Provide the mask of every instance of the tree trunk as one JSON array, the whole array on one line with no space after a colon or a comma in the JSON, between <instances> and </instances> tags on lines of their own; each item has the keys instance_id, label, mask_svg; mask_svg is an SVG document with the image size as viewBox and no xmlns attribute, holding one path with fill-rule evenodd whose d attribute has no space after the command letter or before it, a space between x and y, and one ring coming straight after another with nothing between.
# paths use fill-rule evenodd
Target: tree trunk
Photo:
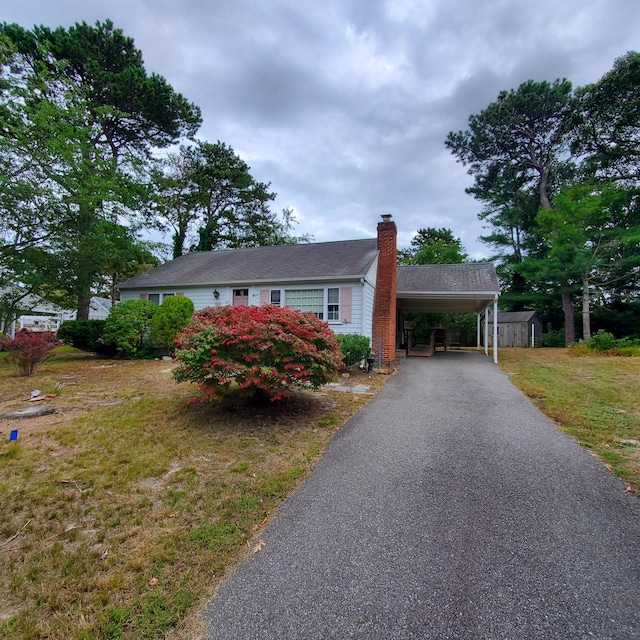
<instances>
[{"instance_id":1,"label":"tree trunk","mask_svg":"<svg viewBox=\"0 0 640 640\"><path fill-rule=\"evenodd\" d=\"M562 305L564 314L565 334L565 347L575 342L575 334L574 313L569 284L565 282L561 284L561 289Z\"/></svg>"},{"instance_id":2,"label":"tree trunk","mask_svg":"<svg viewBox=\"0 0 640 640\"><path fill-rule=\"evenodd\" d=\"M548 188L548 178L546 170L540 170L540 183L539 188L540 202L541 206L545 209L551 209L551 202L549 197Z\"/></svg>"},{"instance_id":3,"label":"tree trunk","mask_svg":"<svg viewBox=\"0 0 640 640\"><path fill-rule=\"evenodd\" d=\"M583 339L587 340L591 337L590 322L590 302L589 281L588 274L583 274L582 281L582 311L583 333Z\"/></svg>"},{"instance_id":4,"label":"tree trunk","mask_svg":"<svg viewBox=\"0 0 640 640\"><path fill-rule=\"evenodd\" d=\"M91 298L91 294L89 289L87 291L79 295L78 300L78 305L76 319L89 319L90 304Z\"/></svg>"}]
</instances>

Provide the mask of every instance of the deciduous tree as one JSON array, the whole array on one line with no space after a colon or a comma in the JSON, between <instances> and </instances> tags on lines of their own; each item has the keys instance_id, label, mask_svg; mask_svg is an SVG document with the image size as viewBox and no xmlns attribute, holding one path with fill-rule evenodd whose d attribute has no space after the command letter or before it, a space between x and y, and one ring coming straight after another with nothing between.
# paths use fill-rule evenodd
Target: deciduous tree
<instances>
[{"instance_id":1,"label":"deciduous tree","mask_svg":"<svg viewBox=\"0 0 640 640\"><path fill-rule=\"evenodd\" d=\"M65 278L59 277L56 284L75 298L79 318L87 318L92 285L103 274L107 255L103 252L105 224L120 225L146 197L145 174L151 149L175 143L181 136L194 134L200 122L199 110L171 88L163 78L145 71L141 53L127 37L109 21L92 26L82 22L68 29L37 27L30 31L14 24L2 24L0 34L8 50L4 60L1 110L7 119L0 135L5 167L11 177L0 188L0 206L11 219L11 227L4 229L3 254L35 248L54 258L55 268L73 275Z\"/></svg>"}]
</instances>

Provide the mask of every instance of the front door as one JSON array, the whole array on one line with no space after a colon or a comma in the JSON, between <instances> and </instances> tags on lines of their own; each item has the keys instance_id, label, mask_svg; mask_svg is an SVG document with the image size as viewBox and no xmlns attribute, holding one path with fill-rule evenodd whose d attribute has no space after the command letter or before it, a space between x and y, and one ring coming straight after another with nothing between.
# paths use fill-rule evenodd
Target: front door
<instances>
[{"instance_id":1,"label":"front door","mask_svg":"<svg viewBox=\"0 0 640 640\"><path fill-rule=\"evenodd\" d=\"M233 289L233 306L249 306L249 289Z\"/></svg>"}]
</instances>

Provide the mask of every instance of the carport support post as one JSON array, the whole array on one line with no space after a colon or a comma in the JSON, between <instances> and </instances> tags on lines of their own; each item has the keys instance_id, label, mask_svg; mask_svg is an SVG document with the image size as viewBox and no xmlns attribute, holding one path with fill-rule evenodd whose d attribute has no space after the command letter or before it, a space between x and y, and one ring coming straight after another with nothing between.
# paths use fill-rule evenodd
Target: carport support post
<instances>
[{"instance_id":1,"label":"carport support post","mask_svg":"<svg viewBox=\"0 0 640 640\"><path fill-rule=\"evenodd\" d=\"M481 350L481 314L479 311L477 314L477 350Z\"/></svg>"},{"instance_id":2,"label":"carport support post","mask_svg":"<svg viewBox=\"0 0 640 640\"><path fill-rule=\"evenodd\" d=\"M496 365L498 362L498 325L497 321L498 315L498 297L497 295L494 297L493 314L493 360Z\"/></svg>"},{"instance_id":3,"label":"carport support post","mask_svg":"<svg viewBox=\"0 0 640 640\"><path fill-rule=\"evenodd\" d=\"M485 355L488 355L488 340L489 335L488 324L489 326L488 306L484 312L484 351Z\"/></svg>"}]
</instances>

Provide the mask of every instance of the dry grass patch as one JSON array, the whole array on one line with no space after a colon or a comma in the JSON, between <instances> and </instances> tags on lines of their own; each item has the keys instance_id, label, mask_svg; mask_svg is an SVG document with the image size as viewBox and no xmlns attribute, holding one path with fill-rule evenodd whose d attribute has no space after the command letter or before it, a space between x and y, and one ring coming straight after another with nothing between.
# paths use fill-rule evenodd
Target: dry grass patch
<instances>
[{"instance_id":1,"label":"dry grass patch","mask_svg":"<svg viewBox=\"0 0 640 640\"><path fill-rule=\"evenodd\" d=\"M565 349L502 349L499 358L501 368L510 375L513 383L526 393L539 408L579 442L602 458L607 465L626 481L633 491L640 496L640 398L638 394L640 379L640 358L598 355Z\"/></svg>"},{"instance_id":2,"label":"dry grass patch","mask_svg":"<svg viewBox=\"0 0 640 640\"><path fill-rule=\"evenodd\" d=\"M57 638L78 639L159 637L179 623L185 626L194 607L210 595L226 569L250 550L252 539L285 496L292 491L311 468L335 431L372 396L323 391L296 393L290 400L264 407L248 407L229 400L218 406L184 403L194 389L171 381L171 363L160 361L130 362L98 359L64 347L32 379L13 378L6 364L0 364L0 411L19 405L34 387L58 394L51 402L58 409L55 414L27 420L0 420L0 604L0 636L8 638ZM384 383L384 375L365 379L376 390ZM10 444L8 433L18 427L18 441Z\"/></svg>"}]
</instances>

